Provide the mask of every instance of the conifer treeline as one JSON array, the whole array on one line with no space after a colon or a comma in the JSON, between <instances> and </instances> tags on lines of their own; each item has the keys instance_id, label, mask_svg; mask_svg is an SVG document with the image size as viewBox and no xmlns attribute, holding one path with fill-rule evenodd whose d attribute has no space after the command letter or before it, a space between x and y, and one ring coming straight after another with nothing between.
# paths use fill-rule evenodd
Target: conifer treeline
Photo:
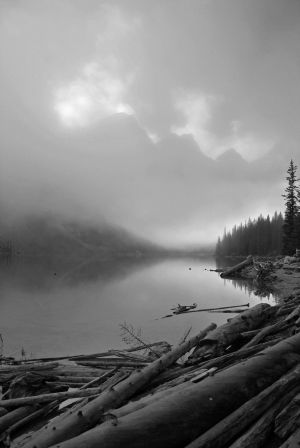
<instances>
[{"instance_id":1,"label":"conifer treeline","mask_svg":"<svg viewBox=\"0 0 300 448\"><path fill-rule=\"evenodd\" d=\"M285 208L284 217L276 212L272 218L268 216L265 219L262 215L257 219L253 221L250 218L247 224L241 224L228 232L225 230L223 237L218 239L216 250L216 255L247 255L251 254L256 255L276 255L280 254L289 255L294 255L297 248L300 249L300 179L297 178L297 167L291 159L286 175L287 185L282 196L285 198Z\"/></svg>"},{"instance_id":2,"label":"conifer treeline","mask_svg":"<svg viewBox=\"0 0 300 448\"><path fill-rule=\"evenodd\" d=\"M282 230L284 220L282 214L275 212L274 216L271 219L269 215L265 218L261 215L256 219L253 220L249 219L247 223L236 226L230 231L225 230L222 238L219 237L216 248L216 256L233 255L247 255L251 254L260 255L273 255L280 254L282 249Z\"/></svg>"}]
</instances>

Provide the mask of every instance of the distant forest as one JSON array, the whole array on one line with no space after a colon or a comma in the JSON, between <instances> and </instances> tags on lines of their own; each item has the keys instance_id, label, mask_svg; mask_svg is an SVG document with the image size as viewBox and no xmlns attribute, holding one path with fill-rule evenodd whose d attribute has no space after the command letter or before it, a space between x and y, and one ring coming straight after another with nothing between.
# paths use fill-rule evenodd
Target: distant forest
<instances>
[{"instance_id":1,"label":"distant forest","mask_svg":"<svg viewBox=\"0 0 300 448\"><path fill-rule=\"evenodd\" d=\"M216 256L235 255L247 255L251 254L260 255L273 255L280 254L282 251L283 226L284 220L282 214L275 212L274 216L270 218L269 214L266 218L261 215L256 219L252 220L250 218L247 223L236 226L230 231L225 230L222 238L219 237L216 247Z\"/></svg>"},{"instance_id":2,"label":"distant forest","mask_svg":"<svg viewBox=\"0 0 300 448\"><path fill-rule=\"evenodd\" d=\"M216 256L241 255L279 255L277 254L291 255L295 254L296 248L300 249L300 188L299 183L300 179L297 176L297 167L291 159L286 176L287 185L282 195L285 201L285 208L284 217L276 212L271 219L268 214L266 218L261 215L257 219L253 220L249 219L247 223L236 226L230 231L225 230L222 238L219 237L216 247Z\"/></svg>"}]
</instances>

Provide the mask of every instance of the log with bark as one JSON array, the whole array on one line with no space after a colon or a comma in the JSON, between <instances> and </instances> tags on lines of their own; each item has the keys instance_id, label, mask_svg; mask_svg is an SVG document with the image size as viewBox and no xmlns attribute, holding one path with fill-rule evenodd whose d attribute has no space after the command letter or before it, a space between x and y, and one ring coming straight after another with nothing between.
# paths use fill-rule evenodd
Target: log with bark
<instances>
[{"instance_id":1,"label":"log with bark","mask_svg":"<svg viewBox=\"0 0 300 448\"><path fill-rule=\"evenodd\" d=\"M279 448L299 448L300 444L300 428L299 428L281 445L280 446Z\"/></svg>"},{"instance_id":2,"label":"log with bark","mask_svg":"<svg viewBox=\"0 0 300 448\"><path fill-rule=\"evenodd\" d=\"M0 433L4 431L12 425L18 421L25 417L32 412L36 410L36 407L30 406L23 406L13 410L4 415L4 416L0 417Z\"/></svg>"},{"instance_id":3,"label":"log with bark","mask_svg":"<svg viewBox=\"0 0 300 448\"><path fill-rule=\"evenodd\" d=\"M0 365L0 376L1 374L14 373L18 373L27 371L40 370L44 371L45 370L51 370L55 368L59 365L57 362L50 362L46 363L28 363L17 365Z\"/></svg>"},{"instance_id":4,"label":"log with bark","mask_svg":"<svg viewBox=\"0 0 300 448\"><path fill-rule=\"evenodd\" d=\"M219 275L223 278L224 278L232 276L244 268L248 266L253 264L253 258L252 256L248 256L244 261L224 271Z\"/></svg>"},{"instance_id":5,"label":"log with bark","mask_svg":"<svg viewBox=\"0 0 300 448\"><path fill-rule=\"evenodd\" d=\"M91 367L109 368L113 366L130 367L134 368L138 368L143 367L149 364L149 362L137 361L130 361L125 359L115 358L98 358L100 359L89 361L76 361L77 364L80 365Z\"/></svg>"},{"instance_id":6,"label":"log with bark","mask_svg":"<svg viewBox=\"0 0 300 448\"><path fill-rule=\"evenodd\" d=\"M235 317L225 324L217 328L207 337L202 340L189 358L188 363L191 364L197 362L199 362L204 355L218 356L224 352L224 349L240 338L242 332L254 329L262 325L262 324L268 316L267 310L270 310L270 305L263 303L257 305Z\"/></svg>"},{"instance_id":7,"label":"log with bark","mask_svg":"<svg viewBox=\"0 0 300 448\"><path fill-rule=\"evenodd\" d=\"M296 321L299 316L300 312L300 306L295 309L292 310L284 320L276 323L272 325L265 327L257 334L244 346L245 348L253 346L257 344L263 340L266 336L282 331L289 327L293 321Z\"/></svg>"},{"instance_id":8,"label":"log with bark","mask_svg":"<svg viewBox=\"0 0 300 448\"><path fill-rule=\"evenodd\" d=\"M211 331L216 328L216 324L211 324L198 334L153 362L142 370L133 374L113 388L106 391L97 398L93 400L86 405L77 413L72 413L68 412L62 415L60 420L56 420L54 425L51 423L42 428L30 437L30 440L22 446L28 448L45 448L75 436L97 424L104 413L113 408L118 407L140 390L155 377L160 373L176 362L180 357L192 348Z\"/></svg>"},{"instance_id":9,"label":"log with bark","mask_svg":"<svg viewBox=\"0 0 300 448\"><path fill-rule=\"evenodd\" d=\"M270 386L248 401L189 444L186 448L222 448L226 446L260 417L263 415L262 420L258 420L250 432L242 435L237 441L233 443L232 447L237 448L253 447L255 443L261 443L266 437L265 431L269 426L276 413L283 406L294 396L295 391L290 389L295 388L299 382L300 376L300 364L294 369L282 377ZM269 410L270 406L273 409Z\"/></svg>"},{"instance_id":10,"label":"log with bark","mask_svg":"<svg viewBox=\"0 0 300 448\"><path fill-rule=\"evenodd\" d=\"M206 378L202 382L194 384L185 390L174 393L135 412L129 414L115 421L107 422L87 431L81 435L59 444L60 448L77 448L81 447L97 448L101 446L112 448L119 446L123 448L166 448L172 448L185 446L253 397L270 385L291 368L299 363L300 357L300 334L297 334L262 352L257 356L237 365L225 369L214 376ZM37 448L48 445L37 444ZM72 436L65 434L66 438Z\"/></svg>"},{"instance_id":11,"label":"log with bark","mask_svg":"<svg viewBox=\"0 0 300 448\"><path fill-rule=\"evenodd\" d=\"M297 429L300 425L300 394L296 394L284 409L277 416L275 420L275 427L274 431L276 435L283 439L287 437Z\"/></svg>"},{"instance_id":12,"label":"log with bark","mask_svg":"<svg viewBox=\"0 0 300 448\"><path fill-rule=\"evenodd\" d=\"M0 400L0 406L7 408L7 409L14 408L21 406L31 405L45 403L56 400L65 400L71 398L77 398L82 397L95 396L100 394L102 390L101 388L91 388L89 389L79 390L60 392L44 394L18 398L14 398L5 400Z\"/></svg>"},{"instance_id":13,"label":"log with bark","mask_svg":"<svg viewBox=\"0 0 300 448\"><path fill-rule=\"evenodd\" d=\"M255 424L237 439L229 448L264 448L267 444L270 439L273 435L274 423L274 419L277 413L291 400L295 393L295 390L293 390L286 394L279 402L274 404L265 414L261 416Z\"/></svg>"}]
</instances>

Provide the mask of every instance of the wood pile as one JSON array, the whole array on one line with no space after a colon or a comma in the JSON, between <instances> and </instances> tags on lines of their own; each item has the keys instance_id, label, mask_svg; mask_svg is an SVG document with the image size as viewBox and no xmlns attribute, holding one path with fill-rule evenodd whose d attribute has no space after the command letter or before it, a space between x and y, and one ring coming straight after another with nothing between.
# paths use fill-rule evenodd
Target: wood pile
<instances>
[{"instance_id":1,"label":"wood pile","mask_svg":"<svg viewBox=\"0 0 300 448\"><path fill-rule=\"evenodd\" d=\"M22 361L3 358L0 365L0 379L3 395L0 401L0 446L18 448L45 448L49 447L72 448L138 448L176 447L196 448L297 447L300 441L300 296L297 295L280 305L259 304L237 315L225 324L218 327L213 323L196 335L172 348L166 343L159 342L148 347L145 354L145 345L125 350L110 350L104 353Z\"/></svg>"}]
</instances>

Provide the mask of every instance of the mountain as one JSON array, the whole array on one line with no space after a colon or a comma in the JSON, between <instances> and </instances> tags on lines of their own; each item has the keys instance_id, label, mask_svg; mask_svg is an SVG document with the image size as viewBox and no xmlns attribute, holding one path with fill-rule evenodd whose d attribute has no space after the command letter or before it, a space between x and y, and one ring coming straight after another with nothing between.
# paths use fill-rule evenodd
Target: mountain
<instances>
[{"instance_id":1,"label":"mountain","mask_svg":"<svg viewBox=\"0 0 300 448\"><path fill-rule=\"evenodd\" d=\"M14 252L20 255L31 257L42 257L50 259L62 259L76 261L93 257L99 257L102 259L108 259L130 257L138 257L160 251L159 247L118 227L105 224L101 226L80 223L73 221L66 221L48 216L44 217L33 217L14 224L10 229L2 227L1 232L1 240L11 239L13 244Z\"/></svg>"}]
</instances>

